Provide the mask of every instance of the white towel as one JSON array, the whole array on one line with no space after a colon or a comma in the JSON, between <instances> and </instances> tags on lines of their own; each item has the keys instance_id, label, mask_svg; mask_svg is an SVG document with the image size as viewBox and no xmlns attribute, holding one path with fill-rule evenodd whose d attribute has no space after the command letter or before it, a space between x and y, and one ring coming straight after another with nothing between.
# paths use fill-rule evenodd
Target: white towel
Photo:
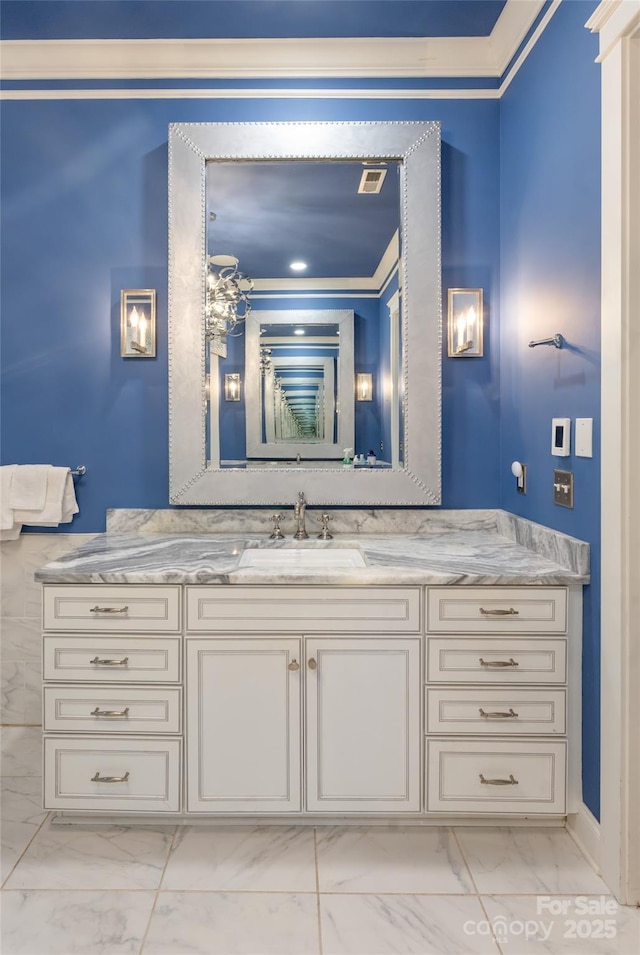
<instances>
[{"instance_id":1,"label":"white towel","mask_svg":"<svg viewBox=\"0 0 640 955\"><path fill-rule=\"evenodd\" d=\"M68 472L65 479L62 503L61 508L61 515L59 520L47 521L40 519L37 522L37 526L47 526L54 527L61 523L67 523L72 521L74 515L79 512L75 494L75 487L71 473Z\"/></svg>"},{"instance_id":2,"label":"white towel","mask_svg":"<svg viewBox=\"0 0 640 955\"><path fill-rule=\"evenodd\" d=\"M49 472L51 469L51 465L17 465L11 485L10 496L10 505L14 510L19 509L34 511L41 511L45 505Z\"/></svg>"},{"instance_id":3,"label":"white towel","mask_svg":"<svg viewBox=\"0 0 640 955\"><path fill-rule=\"evenodd\" d=\"M50 467L48 471L46 498L44 506L41 510L23 509L13 509L14 522L34 526L56 526L60 523L70 522L79 509L76 500L72 476L69 468Z\"/></svg>"},{"instance_id":4,"label":"white towel","mask_svg":"<svg viewBox=\"0 0 640 955\"><path fill-rule=\"evenodd\" d=\"M10 540L17 539L20 533L22 527L21 523L15 523L13 510L11 506L11 490L14 476L17 469L17 465L0 466L0 540Z\"/></svg>"}]
</instances>

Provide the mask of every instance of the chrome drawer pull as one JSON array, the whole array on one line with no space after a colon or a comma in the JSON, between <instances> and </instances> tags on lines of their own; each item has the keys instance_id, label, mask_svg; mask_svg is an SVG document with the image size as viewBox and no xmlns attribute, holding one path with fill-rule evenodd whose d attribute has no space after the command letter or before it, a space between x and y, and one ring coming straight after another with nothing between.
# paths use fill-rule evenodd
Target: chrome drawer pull
<instances>
[{"instance_id":1,"label":"chrome drawer pull","mask_svg":"<svg viewBox=\"0 0 640 955\"><path fill-rule=\"evenodd\" d=\"M504 609L485 609L480 606L479 611L482 615L489 616L500 616L519 615L519 611L515 610L514 608Z\"/></svg>"},{"instance_id":2,"label":"chrome drawer pull","mask_svg":"<svg viewBox=\"0 0 640 955\"><path fill-rule=\"evenodd\" d=\"M298 662L294 659L293 659L291 663L288 664L288 669L291 671L296 671L300 669L300 666Z\"/></svg>"},{"instance_id":3,"label":"chrome drawer pull","mask_svg":"<svg viewBox=\"0 0 640 955\"><path fill-rule=\"evenodd\" d=\"M129 712L129 707L127 707L122 711L118 711L100 710L97 706L96 709L90 713L92 716L101 717L107 717L111 718L120 717L127 717Z\"/></svg>"},{"instance_id":4,"label":"chrome drawer pull","mask_svg":"<svg viewBox=\"0 0 640 955\"><path fill-rule=\"evenodd\" d=\"M128 656L121 660L99 659L97 656L91 660L89 663L98 666L128 666Z\"/></svg>"},{"instance_id":5,"label":"chrome drawer pull","mask_svg":"<svg viewBox=\"0 0 640 955\"><path fill-rule=\"evenodd\" d=\"M128 605L120 608L110 607L101 607L97 606L90 608L90 612L98 614L99 613L128 613Z\"/></svg>"},{"instance_id":6,"label":"chrome drawer pull","mask_svg":"<svg viewBox=\"0 0 640 955\"><path fill-rule=\"evenodd\" d=\"M480 707L479 712L481 717L485 719L498 719L517 718L518 714L514 712L512 708L507 712L496 711L494 712L486 712Z\"/></svg>"},{"instance_id":7,"label":"chrome drawer pull","mask_svg":"<svg viewBox=\"0 0 640 955\"><path fill-rule=\"evenodd\" d=\"M481 773L479 777L482 784L500 786L519 785L518 781L511 774L508 779L485 779Z\"/></svg>"},{"instance_id":8,"label":"chrome drawer pull","mask_svg":"<svg viewBox=\"0 0 640 955\"><path fill-rule=\"evenodd\" d=\"M105 776L103 777L99 775L99 772L96 772L95 776L91 778L91 782L106 783L116 783L127 782L129 778L129 772L127 771L124 776L119 777L111 776Z\"/></svg>"},{"instance_id":9,"label":"chrome drawer pull","mask_svg":"<svg viewBox=\"0 0 640 955\"><path fill-rule=\"evenodd\" d=\"M479 662L481 666L486 667L504 668L505 667L516 667L520 664L511 658L507 661L485 661L481 658L479 658Z\"/></svg>"}]
</instances>

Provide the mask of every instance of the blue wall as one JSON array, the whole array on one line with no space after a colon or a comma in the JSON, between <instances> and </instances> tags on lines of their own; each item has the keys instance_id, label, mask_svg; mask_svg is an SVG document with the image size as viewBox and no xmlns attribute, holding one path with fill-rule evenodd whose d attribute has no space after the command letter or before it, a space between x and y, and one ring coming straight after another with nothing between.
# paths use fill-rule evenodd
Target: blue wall
<instances>
[{"instance_id":1,"label":"blue wall","mask_svg":"<svg viewBox=\"0 0 640 955\"><path fill-rule=\"evenodd\" d=\"M599 815L599 715L600 459L599 455L600 377L600 69L594 61L598 51L597 37L583 27L596 4L578 0L562 4L501 101L501 449L500 456L501 504L507 510L592 543L592 584L585 590L583 660L583 757L584 801L595 814ZM550 456L552 417L592 417L594 422L594 458L575 457L558 458ZM572 511L552 503L553 468L574 471L575 506ZM528 495L517 495L509 464L516 459L528 464ZM562 350L544 346L529 350L527 341L547 337L558 332L565 336L567 344Z\"/></svg>"},{"instance_id":2,"label":"blue wall","mask_svg":"<svg viewBox=\"0 0 640 955\"><path fill-rule=\"evenodd\" d=\"M592 543L592 585L586 590L583 651L584 799L597 816L599 811L599 343L600 205L599 74L596 38L583 28L596 0L563 2L501 100L126 100L4 102L2 109L2 430L3 462L87 465L89 471L77 488L81 513L61 530L102 531L107 507L166 507L168 502L167 315L167 127L170 122L321 120L440 120L442 124L442 287L483 287L485 295L485 357L479 360L443 362L443 507L501 507ZM151 286L158 290L158 359L149 360L119 358L119 289ZM553 459L550 454L550 423L553 416L594 418L594 458ZM568 510L552 505L552 470L558 463L575 473L575 509ZM528 495L518 496L508 467L515 458L528 464ZM567 338L565 349L528 349L527 341L559 331ZM471 88L480 81L469 77L444 84Z\"/></svg>"},{"instance_id":3,"label":"blue wall","mask_svg":"<svg viewBox=\"0 0 640 955\"><path fill-rule=\"evenodd\" d=\"M446 362L443 367L443 506L448 507L491 507L499 505L497 305L499 256L499 102L493 101L215 100L125 100L4 102L2 109L2 365L2 435L4 463L86 464L88 472L78 486L80 513L63 531L91 532L104 530L107 507L158 508L168 505L167 316L167 127L170 122L320 120L440 120L443 125L442 213L443 285L484 286L489 316L486 357L472 362ZM119 353L119 290L150 287L158 291L158 358L122 360Z\"/></svg>"}]
</instances>

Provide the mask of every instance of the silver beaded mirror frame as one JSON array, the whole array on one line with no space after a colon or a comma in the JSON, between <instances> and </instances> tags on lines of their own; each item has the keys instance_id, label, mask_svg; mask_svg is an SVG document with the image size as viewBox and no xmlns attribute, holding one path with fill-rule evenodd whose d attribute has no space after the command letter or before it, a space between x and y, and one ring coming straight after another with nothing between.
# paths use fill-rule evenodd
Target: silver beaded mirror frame
<instances>
[{"instance_id":1,"label":"silver beaded mirror frame","mask_svg":"<svg viewBox=\"0 0 640 955\"><path fill-rule=\"evenodd\" d=\"M224 123L174 124L169 127L169 398L170 504L183 505L291 504L301 488L312 505L438 505L441 501L441 359L442 343L440 233L440 124L436 122L311 123ZM383 470L359 468L272 467L268 469L216 468L207 464L207 394L205 336L206 210L205 173L208 160L232 160L397 160L400 164L401 299L403 404L402 466Z\"/></svg>"}]
</instances>

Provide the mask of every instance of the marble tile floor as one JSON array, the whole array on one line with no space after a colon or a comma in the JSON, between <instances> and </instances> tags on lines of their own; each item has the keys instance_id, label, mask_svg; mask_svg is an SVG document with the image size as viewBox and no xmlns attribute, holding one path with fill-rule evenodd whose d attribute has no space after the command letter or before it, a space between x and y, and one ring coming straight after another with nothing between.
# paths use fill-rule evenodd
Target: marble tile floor
<instances>
[{"instance_id":1,"label":"marble tile floor","mask_svg":"<svg viewBox=\"0 0 640 955\"><path fill-rule=\"evenodd\" d=\"M497 828L269 827L159 826L155 827L55 826L40 808L39 728L13 727L2 732L2 955L251 955L496 955L636 955L640 950L640 910L618 906L564 829Z\"/></svg>"}]
</instances>

